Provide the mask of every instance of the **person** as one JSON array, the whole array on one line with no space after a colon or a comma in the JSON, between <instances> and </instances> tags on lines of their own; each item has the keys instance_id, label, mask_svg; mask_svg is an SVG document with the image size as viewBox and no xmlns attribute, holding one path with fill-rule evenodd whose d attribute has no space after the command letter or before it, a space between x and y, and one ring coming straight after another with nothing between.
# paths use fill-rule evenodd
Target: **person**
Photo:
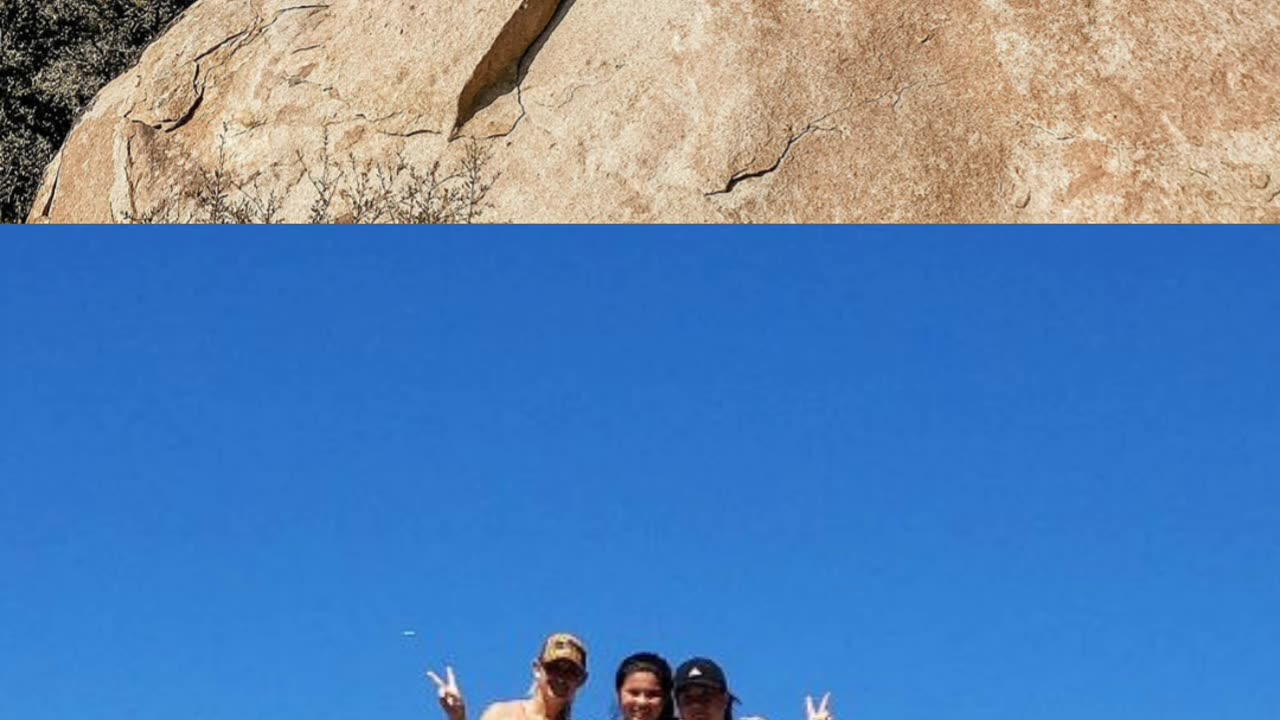
<instances>
[{"instance_id":1,"label":"person","mask_svg":"<svg viewBox=\"0 0 1280 720\"><path fill-rule=\"evenodd\" d=\"M546 638L538 655L532 663L533 682L528 699L494 702L483 712L480 720L570 720L574 697L587 680L587 653L584 643L569 633L556 633ZM427 671L427 676L436 686L440 705L449 720L466 720L466 707L464 697L451 667L447 667L444 679L432 671Z\"/></svg>"},{"instance_id":2,"label":"person","mask_svg":"<svg viewBox=\"0 0 1280 720\"><path fill-rule=\"evenodd\" d=\"M675 720L674 709L672 671L666 660L659 655L649 652L639 652L629 656L620 663L615 674L615 689L618 709L617 720Z\"/></svg>"},{"instance_id":3,"label":"person","mask_svg":"<svg viewBox=\"0 0 1280 720\"><path fill-rule=\"evenodd\" d=\"M730 691L724 671L716 662L704 657L693 657L681 664L675 672L673 682L674 699L680 720L734 720L733 708L740 701ZM830 693L825 693L816 706L811 695L805 698L807 720L834 720L829 705ZM763 720L761 717L743 720Z\"/></svg>"}]
</instances>

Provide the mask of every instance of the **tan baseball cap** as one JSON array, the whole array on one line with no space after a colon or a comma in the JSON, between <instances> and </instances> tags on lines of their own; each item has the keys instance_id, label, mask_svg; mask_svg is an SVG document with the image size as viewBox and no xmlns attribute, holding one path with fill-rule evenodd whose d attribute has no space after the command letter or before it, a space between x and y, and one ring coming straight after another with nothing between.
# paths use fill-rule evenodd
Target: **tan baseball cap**
<instances>
[{"instance_id":1,"label":"tan baseball cap","mask_svg":"<svg viewBox=\"0 0 1280 720\"><path fill-rule=\"evenodd\" d=\"M585 673L587 668L586 662L587 656L586 648L578 638L568 633L556 633L548 637L544 643L539 658L540 663L544 664L564 660L572 663Z\"/></svg>"}]
</instances>

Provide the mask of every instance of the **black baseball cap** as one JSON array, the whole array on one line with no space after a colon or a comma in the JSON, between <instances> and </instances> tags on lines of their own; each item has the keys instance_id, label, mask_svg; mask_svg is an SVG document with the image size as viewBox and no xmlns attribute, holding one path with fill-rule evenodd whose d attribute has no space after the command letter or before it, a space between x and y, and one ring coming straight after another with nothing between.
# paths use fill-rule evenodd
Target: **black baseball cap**
<instances>
[{"instance_id":1,"label":"black baseball cap","mask_svg":"<svg viewBox=\"0 0 1280 720\"><path fill-rule=\"evenodd\" d=\"M679 666L674 675L673 688L676 695L685 687L697 685L713 688L727 693L728 689L727 681L724 673L718 664L709 659L701 657L695 657L686 661Z\"/></svg>"}]
</instances>

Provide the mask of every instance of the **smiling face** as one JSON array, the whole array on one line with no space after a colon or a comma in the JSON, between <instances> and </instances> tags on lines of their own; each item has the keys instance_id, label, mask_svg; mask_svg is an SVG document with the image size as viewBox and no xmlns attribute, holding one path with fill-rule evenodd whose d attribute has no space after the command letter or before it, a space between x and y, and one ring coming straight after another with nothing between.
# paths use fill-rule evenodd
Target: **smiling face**
<instances>
[{"instance_id":1,"label":"smiling face","mask_svg":"<svg viewBox=\"0 0 1280 720\"><path fill-rule=\"evenodd\" d=\"M574 695L586 680L586 674L574 663L562 660L557 660L552 662L536 664L538 682L544 693L544 698L566 702L571 701Z\"/></svg>"},{"instance_id":2,"label":"smiling face","mask_svg":"<svg viewBox=\"0 0 1280 720\"><path fill-rule=\"evenodd\" d=\"M618 702L622 712L622 720L656 720L660 716L664 699L660 681L654 673L646 670L641 670L628 674L618 691Z\"/></svg>"},{"instance_id":3,"label":"smiling face","mask_svg":"<svg viewBox=\"0 0 1280 720\"><path fill-rule=\"evenodd\" d=\"M679 690L676 695L676 702L681 720L723 720L728 707L729 699L728 693L717 688L700 685L689 685Z\"/></svg>"}]
</instances>

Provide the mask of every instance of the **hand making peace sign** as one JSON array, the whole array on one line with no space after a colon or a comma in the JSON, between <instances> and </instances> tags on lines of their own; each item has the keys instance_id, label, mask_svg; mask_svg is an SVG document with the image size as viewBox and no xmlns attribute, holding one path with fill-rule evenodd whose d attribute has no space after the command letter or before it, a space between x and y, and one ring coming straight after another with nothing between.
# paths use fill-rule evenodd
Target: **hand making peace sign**
<instances>
[{"instance_id":1,"label":"hand making peace sign","mask_svg":"<svg viewBox=\"0 0 1280 720\"><path fill-rule=\"evenodd\" d=\"M441 707L450 720L465 720L465 703L451 666L446 666L446 679L442 680L439 675L430 670L426 671L426 676L435 684Z\"/></svg>"},{"instance_id":2,"label":"hand making peace sign","mask_svg":"<svg viewBox=\"0 0 1280 720\"><path fill-rule=\"evenodd\" d=\"M826 692L823 696L818 706L815 708L812 696L806 696L806 706L807 720L833 720L833 716L828 706L830 698L830 693Z\"/></svg>"}]
</instances>

